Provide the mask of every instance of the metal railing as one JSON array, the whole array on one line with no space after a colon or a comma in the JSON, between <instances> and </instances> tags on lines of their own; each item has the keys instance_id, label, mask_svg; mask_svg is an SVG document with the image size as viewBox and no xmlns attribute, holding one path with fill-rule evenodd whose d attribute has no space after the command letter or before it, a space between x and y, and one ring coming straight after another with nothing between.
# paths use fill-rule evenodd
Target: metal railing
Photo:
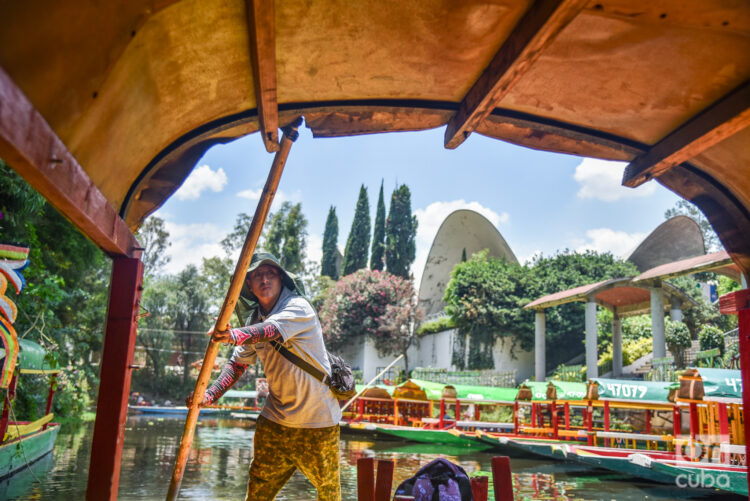
<instances>
[{"instance_id":1,"label":"metal railing","mask_svg":"<svg viewBox=\"0 0 750 501\"><path fill-rule=\"evenodd\" d=\"M449 371L446 369L416 368L411 372L411 377L415 379L420 379L447 384L459 384L489 386L500 387L516 387L516 371L482 371L478 370L474 371Z\"/></svg>"}]
</instances>

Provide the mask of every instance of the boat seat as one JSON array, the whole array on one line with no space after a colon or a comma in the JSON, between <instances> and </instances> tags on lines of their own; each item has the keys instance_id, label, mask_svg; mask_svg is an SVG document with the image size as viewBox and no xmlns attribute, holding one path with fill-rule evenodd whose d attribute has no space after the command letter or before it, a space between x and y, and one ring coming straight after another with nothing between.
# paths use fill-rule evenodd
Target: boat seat
<instances>
[{"instance_id":1,"label":"boat seat","mask_svg":"<svg viewBox=\"0 0 750 501\"><path fill-rule=\"evenodd\" d=\"M558 436L565 437L572 437L576 438L581 437L587 437L588 435L587 430L578 429L580 430L558 430Z\"/></svg>"},{"instance_id":2,"label":"boat seat","mask_svg":"<svg viewBox=\"0 0 750 501\"><path fill-rule=\"evenodd\" d=\"M33 422L17 425L13 423L9 423L7 431L3 439L4 442L18 438L19 436L25 436L37 431L50 422L53 418L55 414L51 413Z\"/></svg>"},{"instance_id":3,"label":"boat seat","mask_svg":"<svg viewBox=\"0 0 750 501\"><path fill-rule=\"evenodd\" d=\"M664 435L618 432L596 431L596 438L610 438L614 439L637 440L660 442L672 442L673 437Z\"/></svg>"},{"instance_id":4,"label":"boat seat","mask_svg":"<svg viewBox=\"0 0 750 501\"><path fill-rule=\"evenodd\" d=\"M554 433L554 429L553 428L549 428L541 427L543 428L529 427L524 427L520 429L522 433L535 434L549 434Z\"/></svg>"},{"instance_id":5,"label":"boat seat","mask_svg":"<svg viewBox=\"0 0 750 501\"><path fill-rule=\"evenodd\" d=\"M513 428L514 424L513 423L493 422L471 421L458 421L456 424L457 427L462 427L485 428L491 429L500 428Z\"/></svg>"}]
</instances>

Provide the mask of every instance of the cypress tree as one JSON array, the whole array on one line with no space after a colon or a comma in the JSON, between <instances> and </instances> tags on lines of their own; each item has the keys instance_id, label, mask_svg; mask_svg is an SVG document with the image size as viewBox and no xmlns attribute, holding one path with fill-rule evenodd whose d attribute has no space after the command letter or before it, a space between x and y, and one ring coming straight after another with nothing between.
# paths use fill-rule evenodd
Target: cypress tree
<instances>
[{"instance_id":1,"label":"cypress tree","mask_svg":"<svg viewBox=\"0 0 750 501\"><path fill-rule=\"evenodd\" d=\"M357 203L354 217L348 238L342 264L342 276L345 276L363 268L367 267L370 233L370 224L369 201L366 188L362 185Z\"/></svg>"},{"instance_id":2,"label":"cypress tree","mask_svg":"<svg viewBox=\"0 0 750 501\"><path fill-rule=\"evenodd\" d=\"M329 276L332 280L338 280L338 271L336 266L338 231L338 219L335 211L335 207L331 206L329 212L326 222L323 240L321 267L321 275Z\"/></svg>"},{"instance_id":3,"label":"cypress tree","mask_svg":"<svg viewBox=\"0 0 750 501\"><path fill-rule=\"evenodd\" d=\"M381 184L376 212L373 235L372 250L370 264L370 269L375 270L383 270L384 266L385 236L385 209L383 187L383 182L381 179Z\"/></svg>"},{"instance_id":4,"label":"cypress tree","mask_svg":"<svg viewBox=\"0 0 750 501\"><path fill-rule=\"evenodd\" d=\"M415 258L415 239L417 227L417 219L411 213L410 190L405 184L395 189L392 195L390 207L386 225L386 236L385 257L388 272L405 278L409 277L410 267Z\"/></svg>"}]
</instances>

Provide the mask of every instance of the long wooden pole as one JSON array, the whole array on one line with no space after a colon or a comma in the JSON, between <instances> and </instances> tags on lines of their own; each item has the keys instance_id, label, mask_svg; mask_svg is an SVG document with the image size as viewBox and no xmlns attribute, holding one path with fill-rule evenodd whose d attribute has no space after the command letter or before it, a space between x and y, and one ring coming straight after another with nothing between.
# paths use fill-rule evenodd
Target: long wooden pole
<instances>
[{"instance_id":1,"label":"long wooden pole","mask_svg":"<svg viewBox=\"0 0 750 501\"><path fill-rule=\"evenodd\" d=\"M238 299L253 254L278 186L281 175L292 144L298 136L297 130L303 119L299 118L282 129L284 133L280 149L275 156L263 191L260 198L225 299L216 321L215 330L222 331L228 328L230 318ZM176 500L193 440L195 428L199 414L201 401L207 387L220 343L209 341L193 394L193 398L188 413L168 492L166 497L167 501Z\"/></svg>"},{"instance_id":2,"label":"long wooden pole","mask_svg":"<svg viewBox=\"0 0 750 501\"><path fill-rule=\"evenodd\" d=\"M341 408L342 414L350 405L353 402L368 388L380 377L397 362L405 356L402 354L394 360L378 374L369 382L353 397Z\"/></svg>"}]
</instances>

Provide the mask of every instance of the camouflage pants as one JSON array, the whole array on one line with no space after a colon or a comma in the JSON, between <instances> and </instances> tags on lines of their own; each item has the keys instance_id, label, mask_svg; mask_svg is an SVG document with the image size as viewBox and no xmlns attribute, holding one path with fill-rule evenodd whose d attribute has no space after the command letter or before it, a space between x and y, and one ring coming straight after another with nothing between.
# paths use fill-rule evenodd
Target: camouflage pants
<instances>
[{"instance_id":1,"label":"camouflage pants","mask_svg":"<svg viewBox=\"0 0 750 501\"><path fill-rule=\"evenodd\" d=\"M300 470L310 481L317 490L319 501L340 501L339 458L339 426L323 428L292 428L283 426L259 416L254 437L254 456L250 467L246 501L273 501L278 492L290 478L296 469Z\"/></svg>"}]
</instances>

